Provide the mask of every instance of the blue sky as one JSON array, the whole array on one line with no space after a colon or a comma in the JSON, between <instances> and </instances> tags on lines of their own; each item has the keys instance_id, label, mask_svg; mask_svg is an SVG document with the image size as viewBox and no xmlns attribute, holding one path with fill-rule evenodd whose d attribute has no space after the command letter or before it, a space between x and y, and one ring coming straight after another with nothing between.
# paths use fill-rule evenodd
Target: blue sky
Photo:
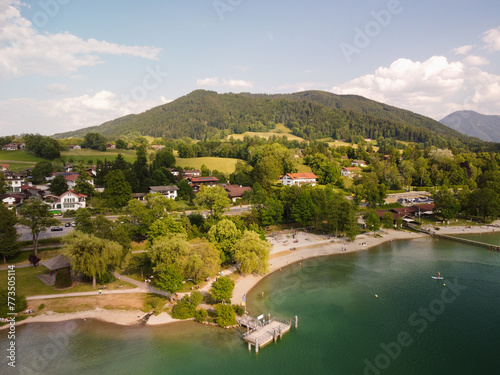
<instances>
[{"instance_id":1,"label":"blue sky","mask_svg":"<svg viewBox=\"0 0 500 375\"><path fill-rule=\"evenodd\" d=\"M317 0L308 2L295 0L143 0L35 0L0 0L0 136L27 133L53 134L99 124L130 113L139 113L154 106L166 103L197 89L204 89L222 92L287 93L315 89L341 94L357 94L432 117L438 120L455 110L470 109L486 114L500 114L500 4L498 0L468 1L444 0Z\"/></svg>"}]
</instances>

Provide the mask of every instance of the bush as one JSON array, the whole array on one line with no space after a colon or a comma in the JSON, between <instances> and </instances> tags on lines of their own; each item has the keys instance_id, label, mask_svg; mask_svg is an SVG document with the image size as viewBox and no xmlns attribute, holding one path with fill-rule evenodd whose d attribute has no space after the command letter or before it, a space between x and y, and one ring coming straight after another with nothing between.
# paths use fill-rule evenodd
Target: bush
<instances>
[{"instance_id":1,"label":"bush","mask_svg":"<svg viewBox=\"0 0 500 375\"><path fill-rule=\"evenodd\" d=\"M163 308L167 300L163 298L158 296L152 295L150 295L145 299L144 304L144 310L145 312L154 311L155 315L157 315Z\"/></svg>"},{"instance_id":2,"label":"bush","mask_svg":"<svg viewBox=\"0 0 500 375\"><path fill-rule=\"evenodd\" d=\"M208 314L207 310L203 309L202 309L195 311L195 320L200 323L204 323L206 320L208 316Z\"/></svg>"},{"instance_id":3,"label":"bush","mask_svg":"<svg viewBox=\"0 0 500 375\"><path fill-rule=\"evenodd\" d=\"M67 288L71 286L72 282L70 273L69 268L62 268L64 269L57 270L56 274L55 283L55 288L60 289Z\"/></svg>"},{"instance_id":4,"label":"bush","mask_svg":"<svg viewBox=\"0 0 500 375\"><path fill-rule=\"evenodd\" d=\"M102 285L114 282L116 279L114 275L113 274L114 270L114 266L108 266L106 271L102 276L97 278L97 282Z\"/></svg>"},{"instance_id":5,"label":"bush","mask_svg":"<svg viewBox=\"0 0 500 375\"><path fill-rule=\"evenodd\" d=\"M231 305L219 304L215 306L215 310L217 315L216 322L219 326L224 327L233 326L237 324L236 319L235 313L233 308Z\"/></svg>"},{"instance_id":6,"label":"bush","mask_svg":"<svg viewBox=\"0 0 500 375\"><path fill-rule=\"evenodd\" d=\"M196 308L195 307L191 301L191 300L187 295L173 307L172 312L172 317L176 319L186 319L193 318L195 315Z\"/></svg>"},{"instance_id":7,"label":"bush","mask_svg":"<svg viewBox=\"0 0 500 375\"><path fill-rule=\"evenodd\" d=\"M45 308L45 306L43 303L39 305L38 310L41 310Z\"/></svg>"},{"instance_id":8,"label":"bush","mask_svg":"<svg viewBox=\"0 0 500 375\"><path fill-rule=\"evenodd\" d=\"M232 305L235 312L238 316L242 316L245 312L245 308L243 306L239 305Z\"/></svg>"},{"instance_id":9,"label":"bush","mask_svg":"<svg viewBox=\"0 0 500 375\"><path fill-rule=\"evenodd\" d=\"M7 317L7 313L21 312L27 308L27 303L26 298L23 294L16 293L15 300L14 311L10 310L8 302L9 302L8 295L8 289L0 289L0 317ZM12 303L12 299L10 302Z\"/></svg>"}]
</instances>

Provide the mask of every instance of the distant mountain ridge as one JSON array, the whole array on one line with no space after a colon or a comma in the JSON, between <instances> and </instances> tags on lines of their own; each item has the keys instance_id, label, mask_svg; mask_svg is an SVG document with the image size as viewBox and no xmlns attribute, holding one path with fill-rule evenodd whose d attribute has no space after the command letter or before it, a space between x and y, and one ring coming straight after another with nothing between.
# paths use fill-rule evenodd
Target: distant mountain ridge
<instances>
[{"instance_id":1,"label":"distant mountain ridge","mask_svg":"<svg viewBox=\"0 0 500 375\"><path fill-rule=\"evenodd\" d=\"M234 133L239 134L249 131L268 131L274 124L282 123L292 130L293 134L310 140L322 138L349 139L355 136L376 139L380 137L439 146L473 142L478 142L430 118L355 95L341 95L320 91L308 91L290 94L277 94L273 95L244 93L236 94L231 93L221 94L211 91L197 90L167 104L156 107L137 115L128 115L96 126L54 135L55 138L82 137L88 132L98 132L112 140L131 133L156 137L206 139L217 137L221 138Z\"/></svg>"},{"instance_id":2,"label":"distant mountain ridge","mask_svg":"<svg viewBox=\"0 0 500 375\"><path fill-rule=\"evenodd\" d=\"M465 110L461 111L456 111L440 120L441 123L461 133L472 137L476 137L484 141L491 142L500 142L500 116L496 115L485 115L469 110Z\"/></svg>"}]
</instances>

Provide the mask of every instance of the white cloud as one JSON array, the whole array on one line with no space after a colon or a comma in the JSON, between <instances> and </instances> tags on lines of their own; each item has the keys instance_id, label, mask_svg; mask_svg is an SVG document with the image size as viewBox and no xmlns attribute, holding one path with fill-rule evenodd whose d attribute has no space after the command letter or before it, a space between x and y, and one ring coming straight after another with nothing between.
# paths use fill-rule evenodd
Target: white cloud
<instances>
[{"instance_id":1,"label":"white cloud","mask_svg":"<svg viewBox=\"0 0 500 375\"><path fill-rule=\"evenodd\" d=\"M94 39L84 40L74 35L68 33L48 34L41 34L35 29L30 21L22 17L20 11L21 4L19 0L0 0L0 80L28 74L38 74L46 76L53 76L75 72L80 68L86 66L92 66L103 63L100 54L122 55L126 54L151 59L157 59L161 49L152 47L120 45Z\"/></svg>"},{"instance_id":2,"label":"white cloud","mask_svg":"<svg viewBox=\"0 0 500 375\"><path fill-rule=\"evenodd\" d=\"M492 52L500 50L500 27L496 27L498 28L491 29L487 31L483 34L483 40L487 45L487 49Z\"/></svg>"},{"instance_id":3,"label":"white cloud","mask_svg":"<svg viewBox=\"0 0 500 375\"><path fill-rule=\"evenodd\" d=\"M452 49L453 53L458 54L464 54L464 55L469 53L470 51L474 46L472 45L466 45Z\"/></svg>"},{"instance_id":4,"label":"white cloud","mask_svg":"<svg viewBox=\"0 0 500 375\"><path fill-rule=\"evenodd\" d=\"M277 89L280 91L288 91L297 92L311 90L321 90L325 89L328 85L324 82L297 82L299 83L289 84L280 86L279 85Z\"/></svg>"},{"instance_id":5,"label":"white cloud","mask_svg":"<svg viewBox=\"0 0 500 375\"><path fill-rule=\"evenodd\" d=\"M399 59L395 61L388 67L380 67L372 74L365 75L332 88L332 92L340 94L355 94L363 96L398 107L408 109L421 114L440 119L453 111L463 109L473 109L485 114L500 114L500 77L486 72L475 66L469 67L461 62L448 61L444 56L434 56L422 62L405 59ZM483 58L477 57L470 57L469 62L484 62Z\"/></svg>"},{"instance_id":6,"label":"white cloud","mask_svg":"<svg viewBox=\"0 0 500 375\"><path fill-rule=\"evenodd\" d=\"M71 90L68 85L59 83L53 83L55 84L51 84L45 87L46 91L52 94L57 95L68 94L72 91Z\"/></svg>"},{"instance_id":7,"label":"white cloud","mask_svg":"<svg viewBox=\"0 0 500 375\"><path fill-rule=\"evenodd\" d=\"M243 80L223 79L222 81L217 77L208 77L210 78L199 79L196 81L196 85L199 86L225 87L240 89L252 88L254 86L251 82Z\"/></svg>"},{"instance_id":8,"label":"white cloud","mask_svg":"<svg viewBox=\"0 0 500 375\"><path fill-rule=\"evenodd\" d=\"M471 55L469 55L463 60L464 64L471 66L478 66L483 65L487 65L491 62L488 59L481 56Z\"/></svg>"},{"instance_id":9,"label":"white cloud","mask_svg":"<svg viewBox=\"0 0 500 375\"><path fill-rule=\"evenodd\" d=\"M110 120L133 113L140 113L153 107L164 104L170 101L163 97L153 100L146 100L138 102L120 100L116 94L105 90L103 90L92 95L84 95L62 99L40 100L29 98L18 98L0 101L0 112L2 116L0 120L0 135L28 133L38 133L46 135L74 130L90 126L99 125Z\"/></svg>"}]
</instances>

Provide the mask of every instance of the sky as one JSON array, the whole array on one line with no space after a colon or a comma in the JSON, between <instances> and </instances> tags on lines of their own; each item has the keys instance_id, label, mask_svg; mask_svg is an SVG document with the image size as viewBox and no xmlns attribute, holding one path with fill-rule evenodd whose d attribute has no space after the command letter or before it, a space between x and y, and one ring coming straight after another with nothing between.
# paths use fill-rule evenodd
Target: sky
<instances>
[{"instance_id":1,"label":"sky","mask_svg":"<svg viewBox=\"0 0 500 375\"><path fill-rule=\"evenodd\" d=\"M339 94L357 94L439 120L457 110L474 110L482 114L500 115L500 2L496 0L462 1L450 0L159 0L0 0L0 136L30 133L50 135L96 125L132 113L140 113L155 106L167 103L198 89L212 90L218 92L289 93L307 90L321 90Z\"/></svg>"}]
</instances>

